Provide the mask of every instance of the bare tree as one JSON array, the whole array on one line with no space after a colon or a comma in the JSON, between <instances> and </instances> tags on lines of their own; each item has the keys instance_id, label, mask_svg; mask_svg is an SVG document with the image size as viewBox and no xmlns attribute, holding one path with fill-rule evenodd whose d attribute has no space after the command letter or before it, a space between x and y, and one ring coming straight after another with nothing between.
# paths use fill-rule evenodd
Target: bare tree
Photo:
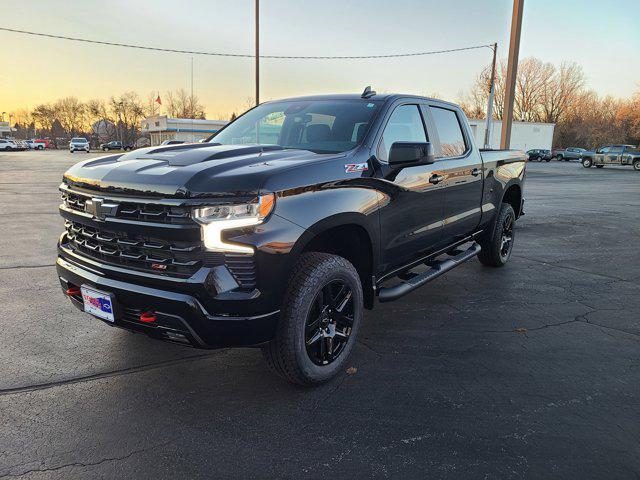
<instances>
[{"instance_id":1,"label":"bare tree","mask_svg":"<svg viewBox=\"0 0 640 480\"><path fill-rule=\"evenodd\" d=\"M144 107L145 116L149 117L150 116L154 116L159 114L161 106L157 101L159 93L155 91L151 91L147 96L146 101Z\"/></svg>"},{"instance_id":2,"label":"bare tree","mask_svg":"<svg viewBox=\"0 0 640 480\"><path fill-rule=\"evenodd\" d=\"M194 95L189 95L184 89L180 89L174 92L168 91L165 96L166 100L166 107L167 113L170 117L179 118L184 118L205 119L204 107L200 103L198 97Z\"/></svg>"},{"instance_id":3,"label":"bare tree","mask_svg":"<svg viewBox=\"0 0 640 480\"><path fill-rule=\"evenodd\" d=\"M86 102L86 111L87 131L91 132L91 136L95 144L107 141L116 136L116 129L115 124L105 101L101 99L92 99Z\"/></svg>"},{"instance_id":4,"label":"bare tree","mask_svg":"<svg viewBox=\"0 0 640 480\"><path fill-rule=\"evenodd\" d=\"M544 63L538 59L531 57L523 60L519 63L516 81L516 86L514 108L514 119L522 121L540 121L542 114L543 104L545 93L551 84L555 73L555 67L549 63Z\"/></svg>"},{"instance_id":5,"label":"bare tree","mask_svg":"<svg viewBox=\"0 0 640 480\"><path fill-rule=\"evenodd\" d=\"M43 136L50 133L52 129L52 126L55 120L55 111L51 104L40 104L33 109L32 114L33 119L36 126L41 132Z\"/></svg>"},{"instance_id":6,"label":"bare tree","mask_svg":"<svg viewBox=\"0 0 640 480\"><path fill-rule=\"evenodd\" d=\"M542 101L541 116L540 121L548 123L558 123L570 107L576 100L583 91L585 82L584 74L581 67L575 63L563 62L560 66L559 70L549 79L545 86Z\"/></svg>"},{"instance_id":7,"label":"bare tree","mask_svg":"<svg viewBox=\"0 0 640 480\"><path fill-rule=\"evenodd\" d=\"M86 126L85 117L85 105L75 97L66 97L58 100L53 105L55 116L59 121L68 136L72 137L84 131Z\"/></svg>"},{"instance_id":8,"label":"bare tree","mask_svg":"<svg viewBox=\"0 0 640 480\"><path fill-rule=\"evenodd\" d=\"M126 92L118 97L110 97L109 105L117 130L117 135L118 139L125 143L133 143L138 139L140 130L139 128L141 121L144 117L144 110L143 105L137 93L133 92Z\"/></svg>"}]
</instances>

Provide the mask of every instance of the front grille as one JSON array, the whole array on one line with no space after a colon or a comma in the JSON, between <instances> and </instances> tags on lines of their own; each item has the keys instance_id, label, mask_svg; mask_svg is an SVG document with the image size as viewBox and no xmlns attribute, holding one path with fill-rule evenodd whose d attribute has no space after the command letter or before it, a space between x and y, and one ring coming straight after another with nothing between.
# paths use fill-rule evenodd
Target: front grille
<instances>
[{"instance_id":1,"label":"front grille","mask_svg":"<svg viewBox=\"0 0 640 480\"><path fill-rule=\"evenodd\" d=\"M65 225L69 245L71 249L82 255L99 261L158 273L186 275L191 275L203 265L203 254L200 242L170 242L159 238L145 237L138 235L133 236L127 233L86 226L77 222L66 221Z\"/></svg>"},{"instance_id":2,"label":"front grille","mask_svg":"<svg viewBox=\"0 0 640 480\"><path fill-rule=\"evenodd\" d=\"M194 239L193 228L197 228L189 215L189 207L156 203L150 204L139 202L114 200L110 198L104 202L118 207L109 209L108 220L112 219L117 221L91 221L68 214L65 222L66 236L66 246L78 255L105 264L161 275L190 277L202 267L213 267L225 265L241 288L247 290L255 289L257 284L257 274L254 255L222 253L205 251L199 238ZM67 210L73 212L85 212L85 202L93 197L63 189L62 197ZM184 227L173 225L164 227L158 223L185 223ZM184 229L185 235L176 235L176 229ZM135 227L135 223L139 223L140 228ZM140 232L155 232L150 234Z\"/></svg>"},{"instance_id":3,"label":"front grille","mask_svg":"<svg viewBox=\"0 0 640 480\"><path fill-rule=\"evenodd\" d=\"M147 203L127 201L118 202L118 206L113 217L122 219L146 222L177 224L192 224L193 220L190 217L190 211L188 207L160 204ZM86 200L92 197L88 195L85 195L70 191L63 191L62 198L65 206L70 209L80 212L85 212Z\"/></svg>"}]
</instances>

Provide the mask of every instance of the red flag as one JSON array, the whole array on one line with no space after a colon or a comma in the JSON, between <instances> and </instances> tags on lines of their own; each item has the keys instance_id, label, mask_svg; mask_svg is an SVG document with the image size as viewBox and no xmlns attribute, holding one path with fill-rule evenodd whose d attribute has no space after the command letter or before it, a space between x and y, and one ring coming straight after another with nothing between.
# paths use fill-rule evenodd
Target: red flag
<instances>
[{"instance_id":1,"label":"red flag","mask_svg":"<svg viewBox=\"0 0 640 480\"><path fill-rule=\"evenodd\" d=\"M161 99L159 93L155 101L157 103L160 105L162 105Z\"/></svg>"}]
</instances>

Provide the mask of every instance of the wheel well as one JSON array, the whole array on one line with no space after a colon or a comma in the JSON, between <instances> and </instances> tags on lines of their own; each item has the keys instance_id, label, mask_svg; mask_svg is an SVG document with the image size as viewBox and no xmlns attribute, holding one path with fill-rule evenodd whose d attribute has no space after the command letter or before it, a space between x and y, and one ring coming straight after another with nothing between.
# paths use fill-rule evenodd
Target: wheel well
<instances>
[{"instance_id":1,"label":"wheel well","mask_svg":"<svg viewBox=\"0 0 640 480\"><path fill-rule=\"evenodd\" d=\"M314 237L305 247L303 252L323 252L338 255L350 261L358 271L363 289L365 307L369 309L373 307L374 294L372 280L373 258L372 244L368 232L361 226L354 224L336 226L327 230Z\"/></svg>"},{"instance_id":2,"label":"wheel well","mask_svg":"<svg viewBox=\"0 0 640 480\"><path fill-rule=\"evenodd\" d=\"M520 187L517 185L513 185L507 189L503 197L502 202L510 204L513 208L516 215L516 217L520 215L520 211L522 195Z\"/></svg>"}]
</instances>

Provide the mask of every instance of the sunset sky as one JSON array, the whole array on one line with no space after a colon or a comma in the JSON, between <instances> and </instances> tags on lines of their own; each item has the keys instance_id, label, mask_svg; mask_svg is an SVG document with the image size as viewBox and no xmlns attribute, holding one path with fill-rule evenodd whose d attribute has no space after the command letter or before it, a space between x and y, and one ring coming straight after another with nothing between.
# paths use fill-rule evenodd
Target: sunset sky
<instances>
[{"instance_id":1,"label":"sunset sky","mask_svg":"<svg viewBox=\"0 0 640 480\"><path fill-rule=\"evenodd\" d=\"M365 1L261 0L261 48L263 54L320 55L358 55L424 51L498 42L500 55L506 56L512 0L460 0L453 2L419 0ZM61 2L26 0L16 2L2 1L1 27L169 48L242 53L253 53L253 0L141 1L100 1L90 0ZM190 56L84 44L0 32L0 111L8 112L71 95L84 99L105 98L132 89L144 98L151 92L190 87ZM555 63L570 59L582 65L591 89L618 97L627 96L640 89L638 6L635 0L600 2L589 0L526 0L520 57L534 56ZM458 53L390 60L262 60L262 99L328 92L359 92L369 83L378 90L426 94L436 93L455 101L471 84L476 74L492 60L489 48ZM194 56L195 89L210 119L242 109L254 90L252 60Z\"/></svg>"}]
</instances>

